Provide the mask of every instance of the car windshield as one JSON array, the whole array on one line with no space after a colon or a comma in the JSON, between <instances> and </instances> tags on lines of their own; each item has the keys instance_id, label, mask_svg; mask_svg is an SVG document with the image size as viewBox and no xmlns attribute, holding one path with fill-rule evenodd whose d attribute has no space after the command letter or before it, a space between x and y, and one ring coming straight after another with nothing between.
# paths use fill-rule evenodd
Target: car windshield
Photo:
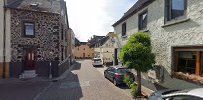
<instances>
[{"instance_id":1,"label":"car windshield","mask_svg":"<svg viewBox=\"0 0 203 100\"><path fill-rule=\"evenodd\" d=\"M128 70L123 68L119 68L118 70L117 68L117 73L124 74L125 74L129 71Z\"/></svg>"}]
</instances>

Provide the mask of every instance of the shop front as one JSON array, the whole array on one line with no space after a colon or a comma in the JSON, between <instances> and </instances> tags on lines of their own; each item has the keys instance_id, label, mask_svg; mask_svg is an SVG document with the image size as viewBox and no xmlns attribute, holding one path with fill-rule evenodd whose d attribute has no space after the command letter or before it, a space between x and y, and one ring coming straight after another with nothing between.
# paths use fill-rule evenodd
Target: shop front
<instances>
[{"instance_id":1,"label":"shop front","mask_svg":"<svg viewBox=\"0 0 203 100\"><path fill-rule=\"evenodd\" d=\"M174 59L174 64L173 62L174 67L173 68L174 76L177 78L188 81L194 83L198 84L203 85L203 47L176 47L173 49Z\"/></svg>"}]
</instances>

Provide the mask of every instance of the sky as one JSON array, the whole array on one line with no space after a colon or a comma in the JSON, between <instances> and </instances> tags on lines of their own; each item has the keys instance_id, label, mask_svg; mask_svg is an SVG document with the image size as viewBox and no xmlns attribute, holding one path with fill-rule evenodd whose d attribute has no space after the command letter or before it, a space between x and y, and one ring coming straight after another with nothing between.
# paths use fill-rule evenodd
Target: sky
<instances>
[{"instance_id":1,"label":"sky","mask_svg":"<svg viewBox=\"0 0 203 100\"><path fill-rule=\"evenodd\" d=\"M65 0L67 4L67 9L69 22L70 28L72 28L77 38L82 42L84 42L91 38L90 37L94 35L105 36L108 32L112 32L114 31L112 25L113 24L123 16L123 14L138 0Z\"/></svg>"}]
</instances>

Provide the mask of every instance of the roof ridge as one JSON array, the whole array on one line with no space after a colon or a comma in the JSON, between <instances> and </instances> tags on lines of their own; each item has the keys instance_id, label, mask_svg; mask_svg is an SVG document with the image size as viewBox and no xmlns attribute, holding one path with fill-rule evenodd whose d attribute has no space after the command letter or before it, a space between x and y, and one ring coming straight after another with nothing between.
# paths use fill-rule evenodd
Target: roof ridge
<instances>
[{"instance_id":1,"label":"roof ridge","mask_svg":"<svg viewBox=\"0 0 203 100\"><path fill-rule=\"evenodd\" d=\"M123 16L117 21L112 25L114 27L121 23L122 22L136 13L142 9L150 4L154 1L156 0L138 0L131 8L126 11L128 12L125 12Z\"/></svg>"}]
</instances>

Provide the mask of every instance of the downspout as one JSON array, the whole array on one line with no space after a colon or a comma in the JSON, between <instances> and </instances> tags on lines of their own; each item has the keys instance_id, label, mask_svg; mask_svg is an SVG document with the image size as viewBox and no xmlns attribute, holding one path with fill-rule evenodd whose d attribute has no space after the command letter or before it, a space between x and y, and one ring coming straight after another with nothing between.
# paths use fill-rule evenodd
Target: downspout
<instances>
[{"instance_id":1,"label":"downspout","mask_svg":"<svg viewBox=\"0 0 203 100\"><path fill-rule=\"evenodd\" d=\"M3 8L4 8L3 12L4 16L3 21L3 28L4 26L3 31L3 73L2 78L6 78L5 72L6 70L6 11L5 4L6 6L5 0L3 1L4 3Z\"/></svg>"}]
</instances>

